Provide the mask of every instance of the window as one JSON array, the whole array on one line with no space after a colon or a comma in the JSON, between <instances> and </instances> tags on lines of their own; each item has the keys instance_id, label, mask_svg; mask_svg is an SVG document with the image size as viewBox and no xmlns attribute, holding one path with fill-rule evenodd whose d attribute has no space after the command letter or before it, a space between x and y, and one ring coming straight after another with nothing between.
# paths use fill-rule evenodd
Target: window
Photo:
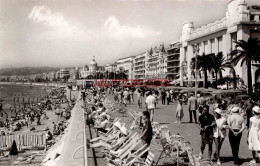
<instances>
[{"instance_id":1,"label":"window","mask_svg":"<svg viewBox=\"0 0 260 166\"><path fill-rule=\"evenodd\" d=\"M222 48L223 42L223 38L222 37L218 37L218 52L223 52L223 46Z\"/></svg>"},{"instance_id":2,"label":"window","mask_svg":"<svg viewBox=\"0 0 260 166\"><path fill-rule=\"evenodd\" d=\"M234 42L238 41L237 40L237 33L236 32L234 33L229 34L231 35L231 51L235 50L235 48L236 44Z\"/></svg>"},{"instance_id":3,"label":"window","mask_svg":"<svg viewBox=\"0 0 260 166\"><path fill-rule=\"evenodd\" d=\"M210 53L215 53L215 39L211 39L210 42Z\"/></svg>"},{"instance_id":4,"label":"window","mask_svg":"<svg viewBox=\"0 0 260 166\"><path fill-rule=\"evenodd\" d=\"M206 47L207 49L208 41L204 41L204 43L203 41L204 45L203 51L206 55L208 53Z\"/></svg>"}]
</instances>

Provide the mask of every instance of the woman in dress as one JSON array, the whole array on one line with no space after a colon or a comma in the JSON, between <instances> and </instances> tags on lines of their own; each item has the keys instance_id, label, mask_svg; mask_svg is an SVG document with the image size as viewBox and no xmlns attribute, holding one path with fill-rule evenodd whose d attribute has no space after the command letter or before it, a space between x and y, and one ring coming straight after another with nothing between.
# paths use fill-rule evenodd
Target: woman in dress
<instances>
[{"instance_id":1,"label":"woman in dress","mask_svg":"<svg viewBox=\"0 0 260 166\"><path fill-rule=\"evenodd\" d=\"M256 162L256 153L258 153L259 158L260 156L260 107L258 106L254 106L256 107L253 107L254 116L250 118L249 134L248 138L249 150L253 151L252 152L253 158L254 159L250 161L250 164L255 164Z\"/></svg>"},{"instance_id":2,"label":"woman in dress","mask_svg":"<svg viewBox=\"0 0 260 166\"><path fill-rule=\"evenodd\" d=\"M183 110L183 106L182 106L184 101L185 100L183 100L181 95L180 94L177 98L177 106L176 115L177 121L173 123L177 124L178 122L178 124L182 123L182 119L184 115Z\"/></svg>"},{"instance_id":3,"label":"woman in dress","mask_svg":"<svg viewBox=\"0 0 260 166\"><path fill-rule=\"evenodd\" d=\"M220 156L220 150L222 146L222 144L226 136L226 132L227 122L226 118L225 118L221 116L222 112L222 110L218 108L216 109L215 109L214 113L215 117L216 125L214 129L214 140L216 147L216 152L214 154L214 158L216 158L218 166L219 165L221 165Z\"/></svg>"}]
</instances>

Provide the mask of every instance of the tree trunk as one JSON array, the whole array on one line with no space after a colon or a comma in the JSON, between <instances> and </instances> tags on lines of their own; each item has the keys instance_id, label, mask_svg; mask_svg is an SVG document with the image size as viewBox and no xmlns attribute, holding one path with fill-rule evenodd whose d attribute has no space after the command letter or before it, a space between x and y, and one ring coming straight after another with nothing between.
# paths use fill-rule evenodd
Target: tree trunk
<instances>
[{"instance_id":1,"label":"tree trunk","mask_svg":"<svg viewBox=\"0 0 260 166\"><path fill-rule=\"evenodd\" d=\"M207 71L208 70L204 69L204 88L207 88L207 81L208 83L207 78Z\"/></svg>"},{"instance_id":2,"label":"tree trunk","mask_svg":"<svg viewBox=\"0 0 260 166\"><path fill-rule=\"evenodd\" d=\"M215 87L217 90L218 77L218 72L215 72L215 76L216 80L215 79L216 83Z\"/></svg>"},{"instance_id":3,"label":"tree trunk","mask_svg":"<svg viewBox=\"0 0 260 166\"><path fill-rule=\"evenodd\" d=\"M234 70L233 77L234 81L234 85L233 88L236 89L237 87L237 80L236 75Z\"/></svg>"},{"instance_id":4,"label":"tree trunk","mask_svg":"<svg viewBox=\"0 0 260 166\"><path fill-rule=\"evenodd\" d=\"M251 67L251 60L248 60L247 72L248 80L248 94L251 95L252 95L252 82Z\"/></svg>"}]
</instances>

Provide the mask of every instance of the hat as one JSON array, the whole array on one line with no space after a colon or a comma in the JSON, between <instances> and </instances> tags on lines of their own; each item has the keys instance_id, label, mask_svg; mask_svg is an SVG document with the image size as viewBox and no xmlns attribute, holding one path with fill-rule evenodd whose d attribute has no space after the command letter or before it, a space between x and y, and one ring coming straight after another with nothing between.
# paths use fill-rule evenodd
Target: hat
<instances>
[{"instance_id":1,"label":"hat","mask_svg":"<svg viewBox=\"0 0 260 166\"><path fill-rule=\"evenodd\" d=\"M240 108L238 107L233 107L231 110L231 112L235 113L239 111Z\"/></svg>"},{"instance_id":2,"label":"hat","mask_svg":"<svg viewBox=\"0 0 260 166\"><path fill-rule=\"evenodd\" d=\"M214 110L216 111L215 112L219 114L222 114L222 110L218 108Z\"/></svg>"},{"instance_id":3,"label":"hat","mask_svg":"<svg viewBox=\"0 0 260 166\"><path fill-rule=\"evenodd\" d=\"M256 113L260 113L260 107L258 106L254 106L252 110Z\"/></svg>"},{"instance_id":4,"label":"hat","mask_svg":"<svg viewBox=\"0 0 260 166\"><path fill-rule=\"evenodd\" d=\"M128 134L127 129L126 127L122 127L121 125L120 130L124 135L127 135Z\"/></svg>"},{"instance_id":5,"label":"hat","mask_svg":"<svg viewBox=\"0 0 260 166\"><path fill-rule=\"evenodd\" d=\"M119 128L121 127L121 123L118 121L113 124L113 125Z\"/></svg>"}]
</instances>

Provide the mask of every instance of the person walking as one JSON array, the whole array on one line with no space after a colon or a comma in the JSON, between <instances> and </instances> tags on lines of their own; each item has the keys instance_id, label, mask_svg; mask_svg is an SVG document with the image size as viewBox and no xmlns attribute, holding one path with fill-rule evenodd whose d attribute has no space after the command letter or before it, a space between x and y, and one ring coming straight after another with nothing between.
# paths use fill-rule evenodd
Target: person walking
<instances>
[{"instance_id":1,"label":"person walking","mask_svg":"<svg viewBox=\"0 0 260 166\"><path fill-rule=\"evenodd\" d=\"M206 100L203 96L202 94L197 94L197 106L199 114L203 113L202 112L202 108L205 104L206 106Z\"/></svg>"},{"instance_id":2,"label":"person walking","mask_svg":"<svg viewBox=\"0 0 260 166\"><path fill-rule=\"evenodd\" d=\"M252 110L254 106L254 104L251 98L249 98L246 103L246 110L247 124L246 122L247 129L249 129L250 121L250 119L253 115L253 111Z\"/></svg>"},{"instance_id":3,"label":"person walking","mask_svg":"<svg viewBox=\"0 0 260 166\"><path fill-rule=\"evenodd\" d=\"M215 119L213 115L209 113L209 106L205 105L203 107L203 111L201 115L199 117L199 124L201 139L201 151L200 156L201 158L204 152L205 147L208 143L208 159L211 160L212 151L213 135L213 129L216 125Z\"/></svg>"},{"instance_id":4,"label":"person walking","mask_svg":"<svg viewBox=\"0 0 260 166\"><path fill-rule=\"evenodd\" d=\"M161 94L162 104L165 105L166 93L164 89L161 91Z\"/></svg>"},{"instance_id":5,"label":"person walking","mask_svg":"<svg viewBox=\"0 0 260 166\"><path fill-rule=\"evenodd\" d=\"M127 105L127 101L129 101L129 96L130 98L128 90L126 88L123 93L123 102L125 105L126 106Z\"/></svg>"},{"instance_id":6,"label":"person walking","mask_svg":"<svg viewBox=\"0 0 260 166\"><path fill-rule=\"evenodd\" d=\"M148 91L148 97L147 97L145 102L147 107L147 109L150 115L150 121L153 122L153 120L155 105L156 99L155 98L150 91L149 93Z\"/></svg>"},{"instance_id":7,"label":"person walking","mask_svg":"<svg viewBox=\"0 0 260 166\"><path fill-rule=\"evenodd\" d=\"M197 99L195 98L193 93L192 92L188 100L188 107L190 120L189 123L193 123L192 115L193 113L195 123L197 124L197 118L196 114L197 106Z\"/></svg>"},{"instance_id":8,"label":"person walking","mask_svg":"<svg viewBox=\"0 0 260 166\"><path fill-rule=\"evenodd\" d=\"M221 116L222 112L222 110L218 108L214 111L215 118L216 124L216 125L214 129L214 141L216 146L216 150L214 154L214 158L216 158L218 166L219 165L221 165L220 156L220 150L222 146L222 144L226 136L226 132L227 122L226 118L225 118Z\"/></svg>"},{"instance_id":9,"label":"person walking","mask_svg":"<svg viewBox=\"0 0 260 166\"><path fill-rule=\"evenodd\" d=\"M239 113L240 108L239 107L235 107L231 109L232 114L228 117L227 121L229 129L229 141L231 146L234 162L234 164L239 164L239 159L238 155L239 151L240 142L242 135L243 130L244 132L245 126L244 120L243 118Z\"/></svg>"},{"instance_id":10,"label":"person walking","mask_svg":"<svg viewBox=\"0 0 260 166\"><path fill-rule=\"evenodd\" d=\"M141 95L141 90L137 89L137 99L139 108L142 108L142 95L141 97L142 93Z\"/></svg>"},{"instance_id":11,"label":"person walking","mask_svg":"<svg viewBox=\"0 0 260 166\"><path fill-rule=\"evenodd\" d=\"M248 142L249 150L252 151L253 160L250 161L250 164L256 164L256 154L257 152L260 159L260 107L258 106L254 106L256 107L253 107L254 116L250 118L249 133L248 138Z\"/></svg>"},{"instance_id":12,"label":"person walking","mask_svg":"<svg viewBox=\"0 0 260 166\"><path fill-rule=\"evenodd\" d=\"M130 99L130 103L134 103L134 93L133 89L130 89L129 91Z\"/></svg>"},{"instance_id":13,"label":"person walking","mask_svg":"<svg viewBox=\"0 0 260 166\"><path fill-rule=\"evenodd\" d=\"M167 105L169 105L170 99L170 94L168 90L166 92Z\"/></svg>"},{"instance_id":14,"label":"person walking","mask_svg":"<svg viewBox=\"0 0 260 166\"><path fill-rule=\"evenodd\" d=\"M184 101L185 100L183 100L181 95L180 94L177 98L177 105L176 114L176 118L177 120L173 123L178 124L176 123L181 124L182 123L182 119L184 115L183 110L183 106L182 106Z\"/></svg>"}]
</instances>

